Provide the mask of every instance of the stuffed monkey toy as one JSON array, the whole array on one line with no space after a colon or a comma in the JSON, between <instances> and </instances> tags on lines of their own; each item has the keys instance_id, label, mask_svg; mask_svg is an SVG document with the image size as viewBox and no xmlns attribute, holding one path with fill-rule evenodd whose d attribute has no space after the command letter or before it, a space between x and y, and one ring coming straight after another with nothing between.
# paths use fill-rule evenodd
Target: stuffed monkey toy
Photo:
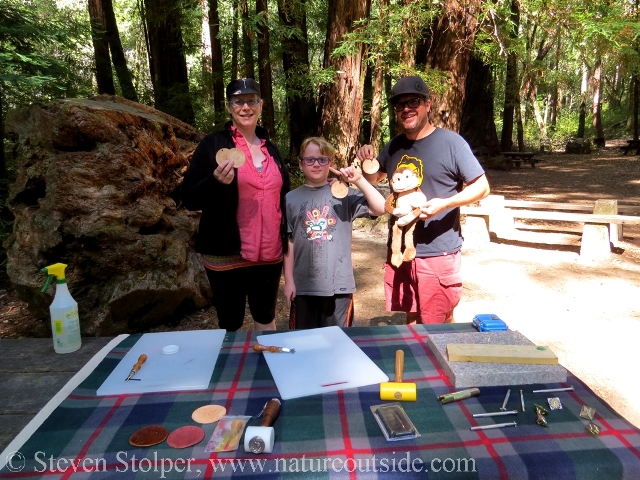
<instances>
[{"instance_id":1,"label":"stuffed monkey toy","mask_svg":"<svg viewBox=\"0 0 640 480\"><path fill-rule=\"evenodd\" d=\"M386 199L385 208L387 212L397 217L392 227L391 254L391 264L396 267L400 266L403 261L410 261L415 258L416 250L413 241L413 234L416 222L420 214L420 207L426 203L427 199L420 189L423 177L422 172L422 164L419 159L404 155L389 181L393 193ZM404 242L404 251L402 248Z\"/></svg>"}]
</instances>

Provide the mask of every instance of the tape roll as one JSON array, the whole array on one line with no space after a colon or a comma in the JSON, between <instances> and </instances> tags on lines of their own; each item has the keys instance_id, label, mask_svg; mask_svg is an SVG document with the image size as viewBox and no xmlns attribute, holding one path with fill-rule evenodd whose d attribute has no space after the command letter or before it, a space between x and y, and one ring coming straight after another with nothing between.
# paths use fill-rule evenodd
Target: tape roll
<instances>
[{"instance_id":1,"label":"tape roll","mask_svg":"<svg viewBox=\"0 0 640 480\"><path fill-rule=\"evenodd\" d=\"M245 432L244 443L244 448L246 452L254 452L253 448L250 447L251 440L257 437L264 443L264 449L261 453L271 453L273 449L275 439L273 427L248 426Z\"/></svg>"}]
</instances>

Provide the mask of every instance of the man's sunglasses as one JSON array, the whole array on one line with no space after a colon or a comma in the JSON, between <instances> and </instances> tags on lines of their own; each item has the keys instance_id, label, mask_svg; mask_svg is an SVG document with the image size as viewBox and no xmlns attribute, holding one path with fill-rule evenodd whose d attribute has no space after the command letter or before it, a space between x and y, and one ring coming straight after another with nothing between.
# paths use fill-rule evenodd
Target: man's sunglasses
<instances>
[{"instance_id":1,"label":"man's sunglasses","mask_svg":"<svg viewBox=\"0 0 640 480\"><path fill-rule=\"evenodd\" d=\"M229 105L233 106L235 108L242 108L244 104L248 104L247 105L252 108L260 104L261 99L259 98L255 98L247 100L235 99L231 99L228 101Z\"/></svg>"},{"instance_id":2,"label":"man's sunglasses","mask_svg":"<svg viewBox=\"0 0 640 480\"><path fill-rule=\"evenodd\" d=\"M306 166L312 166L316 162L321 166L327 166L331 162L331 158L326 156L317 157L313 157L307 156L305 157L300 157L300 161Z\"/></svg>"},{"instance_id":3,"label":"man's sunglasses","mask_svg":"<svg viewBox=\"0 0 640 480\"><path fill-rule=\"evenodd\" d=\"M419 106L422 99L421 97L415 97L408 100L401 102L397 102L393 104L393 109L394 107L395 112L401 112L407 107L411 109L415 109Z\"/></svg>"}]
</instances>

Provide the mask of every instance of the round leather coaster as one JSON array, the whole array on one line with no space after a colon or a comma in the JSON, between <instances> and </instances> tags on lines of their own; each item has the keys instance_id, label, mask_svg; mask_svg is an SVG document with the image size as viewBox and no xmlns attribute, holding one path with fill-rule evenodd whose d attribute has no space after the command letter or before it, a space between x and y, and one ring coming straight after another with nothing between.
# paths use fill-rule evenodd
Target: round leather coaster
<instances>
[{"instance_id":1,"label":"round leather coaster","mask_svg":"<svg viewBox=\"0 0 640 480\"><path fill-rule=\"evenodd\" d=\"M366 173L368 174L372 174L378 172L379 168L379 162L375 159L367 159L362 162L362 170Z\"/></svg>"},{"instance_id":2,"label":"round leather coaster","mask_svg":"<svg viewBox=\"0 0 640 480\"><path fill-rule=\"evenodd\" d=\"M158 444L164 441L167 437L169 432L166 428L160 425L152 425L140 429L132 434L128 442L133 446L138 447L146 447Z\"/></svg>"},{"instance_id":3,"label":"round leather coaster","mask_svg":"<svg viewBox=\"0 0 640 480\"><path fill-rule=\"evenodd\" d=\"M245 162L245 156L241 149L235 148L233 148L228 151L227 156L227 160L232 160L234 164L234 168L238 168L242 166Z\"/></svg>"},{"instance_id":4,"label":"round leather coaster","mask_svg":"<svg viewBox=\"0 0 640 480\"><path fill-rule=\"evenodd\" d=\"M348 191L349 189L348 185L340 181L336 181L331 184L331 192L334 197L340 199L345 197L348 195Z\"/></svg>"},{"instance_id":5,"label":"round leather coaster","mask_svg":"<svg viewBox=\"0 0 640 480\"><path fill-rule=\"evenodd\" d=\"M228 160L229 160L228 154L230 150L226 148L222 148L216 152L216 161L219 165L220 164Z\"/></svg>"},{"instance_id":6,"label":"round leather coaster","mask_svg":"<svg viewBox=\"0 0 640 480\"><path fill-rule=\"evenodd\" d=\"M167 438L167 443L170 447L178 449L185 448L195 445L204 439L205 433L202 428L195 426L184 426L172 431Z\"/></svg>"},{"instance_id":7,"label":"round leather coaster","mask_svg":"<svg viewBox=\"0 0 640 480\"><path fill-rule=\"evenodd\" d=\"M192 414L192 418L196 423L206 424L213 423L217 421L226 414L226 408L220 405L205 405L195 410Z\"/></svg>"}]
</instances>

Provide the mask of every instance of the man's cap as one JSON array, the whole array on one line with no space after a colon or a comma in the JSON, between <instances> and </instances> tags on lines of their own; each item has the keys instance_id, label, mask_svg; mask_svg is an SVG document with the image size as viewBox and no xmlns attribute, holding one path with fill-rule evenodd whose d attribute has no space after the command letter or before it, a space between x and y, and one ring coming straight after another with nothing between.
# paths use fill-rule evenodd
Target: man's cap
<instances>
[{"instance_id":1,"label":"man's cap","mask_svg":"<svg viewBox=\"0 0 640 480\"><path fill-rule=\"evenodd\" d=\"M250 78L241 78L233 81L228 84L226 88L226 96L228 100L230 97L235 95L250 94L255 94L260 96L260 87L258 83L254 80Z\"/></svg>"},{"instance_id":2,"label":"man's cap","mask_svg":"<svg viewBox=\"0 0 640 480\"><path fill-rule=\"evenodd\" d=\"M393 87L391 91L392 95L389 102L394 103L399 95L407 94L417 94L429 98L430 93L426 84L422 78L418 76L407 76L399 79Z\"/></svg>"}]
</instances>

